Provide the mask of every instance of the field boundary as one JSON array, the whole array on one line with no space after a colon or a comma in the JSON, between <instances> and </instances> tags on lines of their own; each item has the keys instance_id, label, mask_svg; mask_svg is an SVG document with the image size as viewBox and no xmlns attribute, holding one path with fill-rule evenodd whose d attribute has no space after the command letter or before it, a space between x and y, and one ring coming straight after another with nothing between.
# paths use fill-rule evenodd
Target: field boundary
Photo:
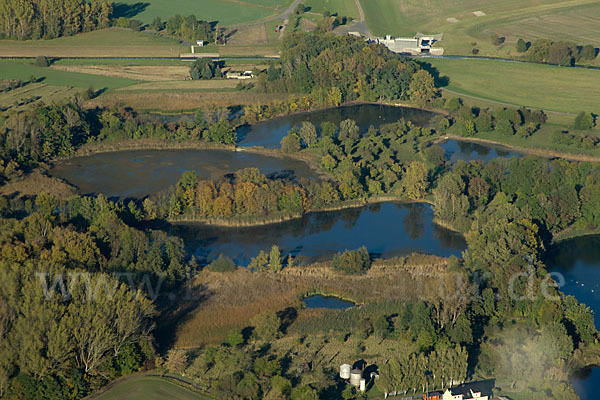
<instances>
[{"instance_id":1,"label":"field boundary","mask_svg":"<svg viewBox=\"0 0 600 400\"><path fill-rule=\"evenodd\" d=\"M96 392L83 398L82 400L93 400L98 398L117 385L134 379L147 377L154 378L160 378L170 383L191 391L200 395L205 396L210 399L212 399L207 392L206 392L197 384L180 377L173 375L146 372L142 373L132 374L120 377L110 382L101 388Z\"/></svg>"}]
</instances>

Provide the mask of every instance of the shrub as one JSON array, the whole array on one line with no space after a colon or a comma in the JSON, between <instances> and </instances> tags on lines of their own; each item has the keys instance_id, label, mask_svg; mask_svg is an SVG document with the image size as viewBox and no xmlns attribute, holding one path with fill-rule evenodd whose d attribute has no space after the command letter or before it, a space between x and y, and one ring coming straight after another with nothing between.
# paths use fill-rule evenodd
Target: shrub
<instances>
[{"instance_id":1,"label":"shrub","mask_svg":"<svg viewBox=\"0 0 600 400\"><path fill-rule=\"evenodd\" d=\"M596 56L596 49L591 45L586 45L581 49L580 56L581 58L585 60L591 60L595 58Z\"/></svg>"},{"instance_id":2,"label":"shrub","mask_svg":"<svg viewBox=\"0 0 600 400\"><path fill-rule=\"evenodd\" d=\"M211 262L208 266L209 270L215 272L234 272L237 268L235 264L232 259L221 254L217 259Z\"/></svg>"},{"instance_id":3,"label":"shrub","mask_svg":"<svg viewBox=\"0 0 600 400\"><path fill-rule=\"evenodd\" d=\"M491 35L491 41L493 45L498 46L505 42L505 38L503 37L501 37L495 33Z\"/></svg>"},{"instance_id":4,"label":"shrub","mask_svg":"<svg viewBox=\"0 0 600 400\"><path fill-rule=\"evenodd\" d=\"M301 150L301 143L299 138L294 132L290 133L281 140L281 150L285 153L292 153L297 152Z\"/></svg>"},{"instance_id":5,"label":"shrub","mask_svg":"<svg viewBox=\"0 0 600 400\"><path fill-rule=\"evenodd\" d=\"M527 42L520 38L521 39L518 39L516 46L516 50L521 53L523 53L527 51L528 50L528 46Z\"/></svg>"},{"instance_id":6,"label":"shrub","mask_svg":"<svg viewBox=\"0 0 600 400\"><path fill-rule=\"evenodd\" d=\"M134 31L141 31L143 26L143 24L140 20L132 19L129 22L129 28Z\"/></svg>"},{"instance_id":7,"label":"shrub","mask_svg":"<svg viewBox=\"0 0 600 400\"><path fill-rule=\"evenodd\" d=\"M578 130L588 130L594 127L594 118L592 114L587 112L581 111L576 117L574 123L574 128Z\"/></svg>"},{"instance_id":8,"label":"shrub","mask_svg":"<svg viewBox=\"0 0 600 400\"><path fill-rule=\"evenodd\" d=\"M367 271L371 265L370 256L365 246L354 250L347 250L342 253L338 253L331 261L331 265L333 269L344 272L348 274L361 274Z\"/></svg>"},{"instance_id":9,"label":"shrub","mask_svg":"<svg viewBox=\"0 0 600 400\"><path fill-rule=\"evenodd\" d=\"M91 86L83 93L83 96L84 100L89 100L94 98L95 96L96 98L96 93L95 89Z\"/></svg>"},{"instance_id":10,"label":"shrub","mask_svg":"<svg viewBox=\"0 0 600 400\"><path fill-rule=\"evenodd\" d=\"M505 119L501 119L503 120L499 120L496 124L495 130L499 133L506 135L512 135L515 133L513 125L511 122Z\"/></svg>"},{"instance_id":11,"label":"shrub","mask_svg":"<svg viewBox=\"0 0 600 400\"><path fill-rule=\"evenodd\" d=\"M459 98L454 97L447 100L446 99L445 108L448 110L454 112L459 110L462 105L462 100Z\"/></svg>"},{"instance_id":12,"label":"shrub","mask_svg":"<svg viewBox=\"0 0 600 400\"><path fill-rule=\"evenodd\" d=\"M445 163L446 159L445 152L444 148L438 145L433 145L427 148L426 148L424 152L426 160L430 162L435 165L440 165Z\"/></svg>"},{"instance_id":13,"label":"shrub","mask_svg":"<svg viewBox=\"0 0 600 400\"><path fill-rule=\"evenodd\" d=\"M437 129L439 133L443 133L447 132L447 131L450 126L450 121L446 118L441 118L437 125Z\"/></svg>"},{"instance_id":14,"label":"shrub","mask_svg":"<svg viewBox=\"0 0 600 400\"><path fill-rule=\"evenodd\" d=\"M34 65L40 67L48 67L50 64L50 62L47 57L43 56L37 56L35 60Z\"/></svg>"}]
</instances>

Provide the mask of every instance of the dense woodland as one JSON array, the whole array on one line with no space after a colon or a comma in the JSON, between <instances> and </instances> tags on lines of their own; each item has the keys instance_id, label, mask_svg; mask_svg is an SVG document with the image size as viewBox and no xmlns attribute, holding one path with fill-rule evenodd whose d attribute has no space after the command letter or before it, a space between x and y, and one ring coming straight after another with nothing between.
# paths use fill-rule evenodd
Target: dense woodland
<instances>
[{"instance_id":1,"label":"dense woodland","mask_svg":"<svg viewBox=\"0 0 600 400\"><path fill-rule=\"evenodd\" d=\"M0 4L0 35L7 38L22 39L51 39L108 27L111 25L112 1L104 0L3 0Z\"/></svg>"},{"instance_id":2,"label":"dense woodland","mask_svg":"<svg viewBox=\"0 0 600 400\"><path fill-rule=\"evenodd\" d=\"M154 344L151 334L157 312L154 304L159 288L171 288L180 284L187 275L182 241L163 232L136 229L127 224L135 224L139 214L133 205L115 204L102 197L74 197L67 200L59 200L50 195L38 195L35 201L3 200L0 233L0 273L4 282L0 289L0 396L17 399L78 399L118 376L152 366L155 355Z\"/></svg>"},{"instance_id":3,"label":"dense woodland","mask_svg":"<svg viewBox=\"0 0 600 400\"><path fill-rule=\"evenodd\" d=\"M280 47L282 57L264 73L259 75L256 87L260 91L271 92L311 93L318 97L330 100L325 102L334 104L359 99L367 101L398 99L408 99L412 96L429 98L435 95L433 78L416 63L391 52L383 46L367 43L360 38L317 33L309 34L292 33L283 37ZM419 90L423 86L428 90L424 93Z\"/></svg>"}]
</instances>

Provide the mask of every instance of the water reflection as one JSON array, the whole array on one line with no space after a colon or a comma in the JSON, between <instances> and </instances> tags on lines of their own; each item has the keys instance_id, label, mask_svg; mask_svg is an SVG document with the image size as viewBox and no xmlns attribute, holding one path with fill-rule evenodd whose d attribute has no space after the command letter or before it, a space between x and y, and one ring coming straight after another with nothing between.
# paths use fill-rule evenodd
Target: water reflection
<instances>
[{"instance_id":1,"label":"water reflection","mask_svg":"<svg viewBox=\"0 0 600 400\"><path fill-rule=\"evenodd\" d=\"M330 296L314 295L304 299L303 301L307 309L315 308L336 309L347 309L353 307L354 303L347 301L341 299L336 297Z\"/></svg>"},{"instance_id":2,"label":"water reflection","mask_svg":"<svg viewBox=\"0 0 600 400\"><path fill-rule=\"evenodd\" d=\"M353 105L281 117L250 125L243 126L238 129L238 144L245 146L263 146L269 148L278 148L282 139L291 128L305 121L309 121L317 127L327 120L337 125L345 119L354 119L362 132L366 132L372 124L376 128L383 124L395 122L403 118L421 126L426 126L434 113L418 109L372 104L363 104L361 105Z\"/></svg>"},{"instance_id":3,"label":"water reflection","mask_svg":"<svg viewBox=\"0 0 600 400\"><path fill-rule=\"evenodd\" d=\"M247 265L252 257L256 256L260 250L267 250L274 244L279 245L283 254L292 254L301 264L330 258L334 254L340 251L357 248L365 245L374 256L390 257L417 252L433 254L444 256L455 255L459 256L466 246L462 236L432 223L433 214L430 206L425 204L382 203L365 207L329 212L315 212L298 219L276 224L258 227L234 228L218 228L197 224L177 224L172 226L171 233L183 237L191 253L201 262L210 261L222 253L232 257L239 265Z\"/></svg>"},{"instance_id":4,"label":"water reflection","mask_svg":"<svg viewBox=\"0 0 600 400\"><path fill-rule=\"evenodd\" d=\"M190 170L196 171L200 179L215 179L242 168L256 167L266 174L289 174L306 177L317 177L316 173L303 161L286 158L280 158L244 152L235 152L227 150L138 150L106 153L74 158L57 163L50 171L52 175L61 178L78 187L82 194L102 193L107 196L120 198L135 197L139 198L163 190L176 183L184 172Z\"/></svg>"},{"instance_id":5,"label":"water reflection","mask_svg":"<svg viewBox=\"0 0 600 400\"><path fill-rule=\"evenodd\" d=\"M566 294L575 296L577 300L591 308L594 313L596 326L598 322L597 317L600 313L600 235L591 235L572 239L560 242L552 246L549 250L546 261L547 265L552 272L560 272L564 277L565 283L561 290ZM591 400L597 398L597 383L600 379L600 368L590 368L579 373L572 379L573 387L582 400Z\"/></svg>"},{"instance_id":6,"label":"water reflection","mask_svg":"<svg viewBox=\"0 0 600 400\"><path fill-rule=\"evenodd\" d=\"M480 160L486 163L495 158L500 158L521 157L523 154L498 145L482 144L452 140L447 140L438 144L446 150L446 159L452 164L460 160L467 162Z\"/></svg>"}]
</instances>

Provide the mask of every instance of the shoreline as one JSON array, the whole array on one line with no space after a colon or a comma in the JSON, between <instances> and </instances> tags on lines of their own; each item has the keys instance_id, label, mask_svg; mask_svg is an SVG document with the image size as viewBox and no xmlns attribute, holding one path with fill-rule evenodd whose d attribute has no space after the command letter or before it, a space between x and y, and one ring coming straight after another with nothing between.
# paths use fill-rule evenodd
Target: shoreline
<instances>
[{"instance_id":1,"label":"shoreline","mask_svg":"<svg viewBox=\"0 0 600 400\"><path fill-rule=\"evenodd\" d=\"M489 139L470 137L466 137L454 135L445 135L431 141L435 144L439 143L445 140L453 140L461 142L476 143L499 146L509 150L515 151L527 155L531 155L548 158L560 158L568 161L591 162L600 162L600 156L592 156L579 154L567 153L553 150L549 150L538 148L528 148L507 144Z\"/></svg>"},{"instance_id":2,"label":"shoreline","mask_svg":"<svg viewBox=\"0 0 600 400\"><path fill-rule=\"evenodd\" d=\"M302 218L312 213L319 213L339 211L349 209L365 207L371 205L385 203L392 203L409 204L418 203L432 205L431 201L425 199L419 200L412 200L396 196L382 196L380 195L365 199L351 200L324 208L310 209L303 213L297 214L278 215L270 217L268 216L261 217L255 216L225 218L219 217L203 217L183 216L180 218L169 218L164 221L170 224L201 224L211 227L236 228L247 228L265 226L289 221ZM464 233L457 230L444 223L440 223L434 220L434 224L453 231L464 236ZM239 218L242 220L237 220L234 218Z\"/></svg>"}]
</instances>

